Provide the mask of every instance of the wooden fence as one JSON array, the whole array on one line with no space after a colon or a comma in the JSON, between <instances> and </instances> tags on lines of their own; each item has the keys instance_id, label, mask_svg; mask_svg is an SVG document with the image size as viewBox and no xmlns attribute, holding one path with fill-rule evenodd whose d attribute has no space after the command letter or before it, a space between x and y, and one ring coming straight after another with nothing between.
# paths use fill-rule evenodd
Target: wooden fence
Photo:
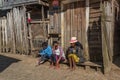
<instances>
[{"instance_id":1,"label":"wooden fence","mask_svg":"<svg viewBox=\"0 0 120 80\"><path fill-rule=\"evenodd\" d=\"M26 11L25 7L21 7L23 8L13 8L10 12L9 11L5 17L0 18L0 52L4 53L7 52L17 53L24 54L28 54L29 52L29 48L28 44L29 46L28 37L28 31L27 26L26 15Z\"/></svg>"}]
</instances>

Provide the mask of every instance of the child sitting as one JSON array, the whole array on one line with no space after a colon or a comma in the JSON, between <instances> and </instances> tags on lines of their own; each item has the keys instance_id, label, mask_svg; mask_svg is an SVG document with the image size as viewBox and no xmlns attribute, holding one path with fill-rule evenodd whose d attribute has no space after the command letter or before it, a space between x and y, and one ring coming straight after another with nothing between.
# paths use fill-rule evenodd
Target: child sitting
<instances>
[{"instance_id":1,"label":"child sitting","mask_svg":"<svg viewBox=\"0 0 120 80\"><path fill-rule=\"evenodd\" d=\"M43 47L42 51L41 49L39 53L41 57L38 59L38 65L42 64L43 63L50 58L52 54L52 50L51 46L49 46L47 42L43 42L42 45L42 49Z\"/></svg>"},{"instance_id":2,"label":"child sitting","mask_svg":"<svg viewBox=\"0 0 120 80\"><path fill-rule=\"evenodd\" d=\"M58 41L54 42L52 51L53 53L51 57L51 68L55 63L55 68L59 68L60 67L59 63L65 60L65 57L63 49L60 47L58 42L56 42Z\"/></svg>"}]
</instances>

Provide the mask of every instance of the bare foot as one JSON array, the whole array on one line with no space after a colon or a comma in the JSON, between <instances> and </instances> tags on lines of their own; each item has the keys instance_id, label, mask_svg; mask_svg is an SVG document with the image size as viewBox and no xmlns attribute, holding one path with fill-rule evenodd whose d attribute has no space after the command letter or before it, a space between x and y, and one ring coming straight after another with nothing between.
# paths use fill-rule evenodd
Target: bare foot
<instances>
[{"instance_id":1,"label":"bare foot","mask_svg":"<svg viewBox=\"0 0 120 80\"><path fill-rule=\"evenodd\" d=\"M51 65L50 66L49 68L53 68L55 66Z\"/></svg>"},{"instance_id":2,"label":"bare foot","mask_svg":"<svg viewBox=\"0 0 120 80\"><path fill-rule=\"evenodd\" d=\"M55 66L54 70L55 69L60 69L60 67L59 66Z\"/></svg>"}]
</instances>

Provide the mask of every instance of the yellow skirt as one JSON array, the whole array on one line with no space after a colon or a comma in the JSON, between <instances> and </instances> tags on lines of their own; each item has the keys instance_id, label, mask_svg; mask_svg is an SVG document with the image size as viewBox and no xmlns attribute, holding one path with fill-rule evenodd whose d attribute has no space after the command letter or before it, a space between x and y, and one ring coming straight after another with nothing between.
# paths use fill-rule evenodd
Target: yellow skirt
<instances>
[{"instance_id":1,"label":"yellow skirt","mask_svg":"<svg viewBox=\"0 0 120 80\"><path fill-rule=\"evenodd\" d=\"M73 58L75 62L79 62L80 59L79 58L76 54L69 54L68 57L72 57Z\"/></svg>"}]
</instances>

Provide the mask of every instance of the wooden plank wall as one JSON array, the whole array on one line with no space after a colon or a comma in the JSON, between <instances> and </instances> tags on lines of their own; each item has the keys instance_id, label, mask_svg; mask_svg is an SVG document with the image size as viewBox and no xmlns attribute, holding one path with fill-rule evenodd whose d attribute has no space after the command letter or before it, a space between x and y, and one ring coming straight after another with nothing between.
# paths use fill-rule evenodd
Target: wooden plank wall
<instances>
[{"instance_id":1,"label":"wooden plank wall","mask_svg":"<svg viewBox=\"0 0 120 80\"><path fill-rule=\"evenodd\" d=\"M52 3L54 1L50 1L49 5L50 3L49 7L50 5L49 10L49 17L50 21L49 28L49 34L61 34L61 13L60 4L59 4L57 8L56 6L56 10L53 6ZM59 2L60 2L60 1L59 0Z\"/></svg>"},{"instance_id":2,"label":"wooden plank wall","mask_svg":"<svg viewBox=\"0 0 120 80\"><path fill-rule=\"evenodd\" d=\"M61 33L61 20L60 11L58 10L53 11L53 10L49 13L53 13L49 15L50 17L50 22L49 33Z\"/></svg>"},{"instance_id":3,"label":"wooden plank wall","mask_svg":"<svg viewBox=\"0 0 120 80\"><path fill-rule=\"evenodd\" d=\"M102 55L102 47L101 32L101 13L100 4L100 0L90 0L90 10L89 23L88 34L88 38L89 50L90 60L96 62L102 62L102 58L103 60Z\"/></svg>"},{"instance_id":4,"label":"wooden plank wall","mask_svg":"<svg viewBox=\"0 0 120 80\"><path fill-rule=\"evenodd\" d=\"M86 25L85 18L85 1L75 1L77 2L67 3L69 4L64 4L64 30L63 28L64 32L64 44L65 42L64 46L65 50L70 46L69 40L70 42L71 37L77 37L77 38L83 45L85 47L84 43L85 44L84 40L85 42L85 38L86 28L85 23Z\"/></svg>"},{"instance_id":5,"label":"wooden plank wall","mask_svg":"<svg viewBox=\"0 0 120 80\"><path fill-rule=\"evenodd\" d=\"M47 23L43 24L45 23L31 23L30 26L30 31L29 29L30 33L30 37L31 36L30 40L33 42L31 42L32 46L31 44L31 50L40 50L38 49L42 47L41 43L42 45L42 41L43 43L46 39L44 33L47 33L45 34L48 35L47 30L46 28L45 32L44 31L43 27L45 27L42 25L48 26L48 24Z\"/></svg>"},{"instance_id":6,"label":"wooden plank wall","mask_svg":"<svg viewBox=\"0 0 120 80\"><path fill-rule=\"evenodd\" d=\"M20 7L22 8L14 8L9 12L8 12L6 17L0 18L0 21L1 25L0 23L1 33L0 31L1 35L0 37L1 41L1 48L3 53L6 52L18 53L23 54L28 54L29 52L28 47L29 49L28 44L29 46L28 42L28 38L27 40L28 36L26 16L26 11L25 7Z\"/></svg>"}]
</instances>

